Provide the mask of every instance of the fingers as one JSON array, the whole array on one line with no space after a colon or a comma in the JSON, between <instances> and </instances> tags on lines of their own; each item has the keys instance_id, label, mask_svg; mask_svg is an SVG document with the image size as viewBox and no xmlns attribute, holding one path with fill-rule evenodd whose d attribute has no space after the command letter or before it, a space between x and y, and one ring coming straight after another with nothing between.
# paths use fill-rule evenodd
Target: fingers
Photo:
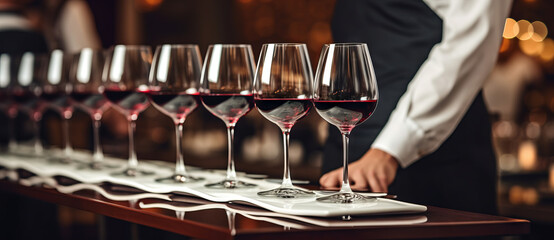
<instances>
[{"instance_id":1,"label":"fingers","mask_svg":"<svg viewBox=\"0 0 554 240\"><path fill-rule=\"evenodd\" d=\"M319 181L321 186L324 187L328 188L339 187L341 182L342 178L341 179L342 168L341 168L330 172L322 176Z\"/></svg>"},{"instance_id":2,"label":"fingers","mask_svg":"<svg viewBox=\"0 0 554 240\"><path fill-rule=\"evenodd\" d=\"M382 192L383 190L377 179L377 178L373 172L367 174L367 176L371 190L374 192Z\"/></svg>"},{"instance_id":3,"label":"fingers","mask_svg":"<svg viewBox=\"0 0 554 240\"><path fill-rule=\"evenodd\" d=\"M358 171L354 171L350 174L349 175L349 179L351 182L351 187L355 189L361 190L365 190L369 188L369 184L367 179L366 178L365 174L362 173L364 172Z\"/></svg>"}]
</instances>

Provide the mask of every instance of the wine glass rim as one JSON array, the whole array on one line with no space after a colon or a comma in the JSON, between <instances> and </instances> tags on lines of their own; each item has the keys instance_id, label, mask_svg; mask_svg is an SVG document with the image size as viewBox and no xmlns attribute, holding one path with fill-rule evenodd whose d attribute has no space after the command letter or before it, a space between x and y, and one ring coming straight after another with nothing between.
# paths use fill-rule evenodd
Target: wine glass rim
<instances>
[{"instance_id":1,"label":"wine glass rim","mask_svg":"<svg viewBox=\"0 0 554 240\"><path fill-rule=\"evenodd\" d=\"M194 48L198 47L198 44L162 44L155 46L157 47L170 46L172 48Z\"/></svg>"},{"instance_id":2,"label":"wine glass rim","mask_svg":"<svg viewBox=\"0 0 554 240\"><path fill-rule=\"evenodd\" d=\"M80 49L76 52L77 54L82 52L84 50L89 50L96 51L101 52L99 51L103 51L106 49L95 47L84 47Z\"/></svg>"},{"instance_id":3,"label":"wine glass rim","mask_svg":"<svg viewBox=\"0 0 554 240\"><path fill-rule=\"evenodd\" d=\"M266 43L262 45L264 46L268 45L285 46L306 46L306 44L304 43Z\"/></svg>"},{"instance_id":4,"label":"wine glass rim","mask_svg":"<svg viewBox=\"0 0 554 240\"><path fill-rule=\"evenodd\" d=\"M212 44L210 45L209 46L209 47L220 46L223 48L240 47L250 47L251 49L251 44Z\"/></svg>"},{"instance_id":5,"label":"wine glass rim","mask_svg":"<svg viewBox=\"0 0 554 240\"><path fill-rule=\"evenodd\" d=\"M115 45L110 48L112 49L116 49L114 48L122 46L126 49L150 49L150 46L148 45L133 45L117 44L119 45Z\"/></svg>"},{"instance_id":6,"label":"wine glass rim","mask_svg":"<svg viewBox=\"0 0 554 240\"><path fill-rule=\"evenodd\" d=\"M339 47L354 47L367 45L366 43L362 43L354 42L352 43L332 43L324 44L324 46L328 47L332 46Z\"/></svg>"}]
</instances>

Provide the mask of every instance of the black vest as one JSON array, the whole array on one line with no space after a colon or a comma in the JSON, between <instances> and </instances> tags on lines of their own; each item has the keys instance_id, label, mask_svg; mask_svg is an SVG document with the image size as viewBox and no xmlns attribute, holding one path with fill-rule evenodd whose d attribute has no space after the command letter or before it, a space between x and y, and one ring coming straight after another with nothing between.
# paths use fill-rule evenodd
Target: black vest
<instances>
[{"instance_id":1,"label":"black vest","mask_svg":"<svg viewBox=\"0 0 554 240\"><path fill-rule=\"evenodd\" d=\"M350 141L349 161L356 161L367 151L388 120L391 113L406 90L409 83L428 56L432 47L442 40L442 21L423 1L409 0L338 0L336 4L332 24L334 42L360 42L367 43L374 66L379 89L379 97L377 109L367 121L353 129ZM424 204L491 213L495 212L496 164L491 142L490 124L487 111L481 94L479 94L453 134L445 141L437 151L419 160L405 169L399 169L395 181L390 187L389 192L399 195L400 199ZM338 168L342 166L342 142L339 131L334 126L330 126L328 139L326 143L322 173ZM467 199L467 196L460 196L453 191L463 192L460 188L484 193L481 200L458 202L455 198Z\"/></svg>"}]
</instances>

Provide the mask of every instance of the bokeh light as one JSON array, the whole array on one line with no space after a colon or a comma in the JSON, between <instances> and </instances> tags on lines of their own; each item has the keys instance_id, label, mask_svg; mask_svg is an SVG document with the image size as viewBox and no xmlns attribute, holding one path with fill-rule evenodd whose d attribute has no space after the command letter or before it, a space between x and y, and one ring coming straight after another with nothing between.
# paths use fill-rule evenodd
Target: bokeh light
<instances>
[{"instance_id":1,"label":"bokeh light","mask_svg":"<svg viewBox=\"0 0 554 240\"><path fill-rule=\"evenodd\" d=\"M543 49L540 54L540 58L544 61L551 61L553 58L554 60L554 40L553 40L550 38L546 38L543 42Z\"/></svg>"},{"instance_id":2,"label":"bokeh light","mask_svg":"<svg viewBox=\"0 0 554 240\"><path fill-rule=\"evenodd\" d=\"M537 42L543 41L547 35L548 34L548 30L546 25L543 22L539 21L535 21L531 24L533 28L533 33L531 37L531 39Z\"/></svg>"},{"instance_id":3,"label":"bokeh light","mask_svg":"<svg viewBox=\"0 0 554 240\"><path fill-rule=\"evenodd\" d=\"M528 55L532 56L536 56L540 54L543 50L544 46L544 43L542 42L536 42L532 40L528 39L529 40L520 40L519 42L519 46L522 51L523 52Z\"/></svg>"},{"instance_id":4,"label":"bokeh light","mask_svg":"<svg viewBox=\"0 0 554 240\"><path fill-rule=\"evenodd\" d=\"M511 18L507 18L505 22L504 30L503 35L504 38L511 39L517 36L519 32L519 26L515 20Z\"/></svg>"},{"instance_id":5,"label":"bokeh light","mask_svg":"<svg viewBox=\"0 0 554 240\"><path fill-rule=\"evenodd\" d=\"M517 38L521 40L529 40L532 36L534 32L533 26L532 25L529 21L525 20L520 20L517 22L519 29L519 31L517 35Z\"/></svg>"}]
</instances>

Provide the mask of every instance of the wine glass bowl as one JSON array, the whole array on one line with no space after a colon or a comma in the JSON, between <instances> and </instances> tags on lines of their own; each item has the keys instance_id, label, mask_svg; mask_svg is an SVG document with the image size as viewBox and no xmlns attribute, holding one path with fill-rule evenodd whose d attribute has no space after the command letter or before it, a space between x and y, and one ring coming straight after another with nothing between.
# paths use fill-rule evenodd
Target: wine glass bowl
<instances>
[{"instance_id":1,"label":"wine glass bowl","mask_svg":"<svg viewBox=\"0 0 554 240\"><path fill-rule=\"evenodd\" d=\"M12 153L17 147L17 142L15 138L15 119L18 113L17 104L13 101L12 97L11 90L15 77L17 70L18 65L13 56L4 53L0 55L0 108L5 112L9 119L8 130L8 141L7 150Z\"/></svg>"},{"instance_id":2,"label":"wine glass bowl","mask_svg":"<svg viewBox=\"0 0 554 240\"><path fill-rule=\"evenodd\" d=\"M99 130L103 113L110 105L107 99L101 93L102 87L102 73L105 62L103 51L89 48L84 48L73 56L72 62L69 75L69 82L72 88L70 95L71 99L73 105L83 110L91 116L93 131L93 152L91 161L84 166L91 169L100 170L104 168L113 168L117 166L102 162L104 158L99 139Z\"/></svg>"},{"instance_id":3,"label":"wine glass bowl","mask_svg":"<svg viewBox=\"0 0 554 240\"><path fill-rule=\"evenodd\" d=\"M280 187L270 190L259 192L258 195L265 196L287 198L309 197L314 196L313 192L293 186L290 174L289 159L288 160L289 137L290 132L295 123L306 115L312 107L313 82L312 71L306 46L305 44L281 43L277 44L264 44L262 47L255 79L255 103L261 115L278 126L283 133L284 165L283 181Z\"/></svg>"},{"instance_id":4,"label":"wine glass bowl","mask_svg":"<svg viewBox=\"0 0 554 240\"><path fill-rule=\"evenodd\" d=\"M129 147L129 155L127 167L122 173L114 173L114 175L122 175L131 177L143 175L150 175L154 172L139 169L134 143L134 135L136 128L136 122L139 114L149 106L149 102L148 98L144 92L148 91L148 79L150 67L152 60L152 55L150 47L146 46L137 46L117 45L110 49L106 62L102 76L103 86L101 89L104 95L112 104L115 108L125 115L128 121Z\"/></svg>"},{"instance_id":5,"label":"wine glass bowl","mask_svg":"<svg viewBox=\"0 0 554 240\"><path fill-rule=\"evenodd\" d=\"M70 62L67 54L58 49L59 50L54 50L49 54L42 78L42 92L41 97L49 107L59 113L62 119L63 147L63 157L55 157L49 160L55 163L67 164L72 162L73 149L70 143L69 136L69 121L73 114L73 107L70 100L71 86L68 81L69 67Z\"/></svg>"},{"instance_id":6,"label":"wine glass bowl","mask_svg":"<svg viewBox=\"0 0 554 240\"><path fill-rule=\"evenodd\" d=\"M343 141L343 170L342 185L339 193L328 196L317 198L318 201L330 203L361 203L374 201L374 199L353 192L350 187L348 176L348 151L349 135L353 128L368 119L377 107L378 93L376 80L367 44L355 43L345 43L343 44L327 44L323 46L317 69L315 80L314 105L319 115L325 120L338 128L341 133Z\"/></svg>"},{"instance_id":7,"label":"wine glass bowl","mask_svg":"<svg viewBox=\"0 0 554 240\"><path fill-rule=\"evenodd\" d=\"M15 79L12 83L11 92L11 97L20 110L28 115L33 124L33 146L34 150L32 154L35 157L42 157L43 151L43 146L40 137L40 127L39 122L42 118L42 116L44 105L40 97L42 93L42 83L41 78L45 73L46 56L30 52L26 52L15 60L18 64L15 70Z\"/></svg>"},{"instance_id":8,"label":"wine glass bowl","mask_svg":"<svg viewBox=\"0 0 554 240\"><path fill-rule=\"evenodd\" d=\"M228 139L228 156L227 173L225 179L218 182L204 185L209 188L222 188L227 189L253 187L257 185L238 180L235 170L234 153L234 128L238 120L250 111L254 106L254 98L252 90L252 84L254 76L254 67L252 50L250 45L240 44L218 44L209 46L203 66L201 78L201 99L203 104L208 111L223 121L227 125Z\"/></svg>"},{"instance_id":9,"label":"wine glass bowl","mask_svg":"<svg viewBox=\"0 0 554 240\"><path fill-rule=\"evenodd\" d=\"M199 84L201 73L201 59L198 47L197 45L167 45L158 46L155 53L149 79L149 90L146 92L154 107L164 114L172 118L175 125L176 147L176 165L174 174L168 177L157 179L158 182L182 183L198 182L204 178L194 177L187 173L184 162L182 148L183 125L187 116L197 108L199 99Z\"/></svg>"}]
</instances>

